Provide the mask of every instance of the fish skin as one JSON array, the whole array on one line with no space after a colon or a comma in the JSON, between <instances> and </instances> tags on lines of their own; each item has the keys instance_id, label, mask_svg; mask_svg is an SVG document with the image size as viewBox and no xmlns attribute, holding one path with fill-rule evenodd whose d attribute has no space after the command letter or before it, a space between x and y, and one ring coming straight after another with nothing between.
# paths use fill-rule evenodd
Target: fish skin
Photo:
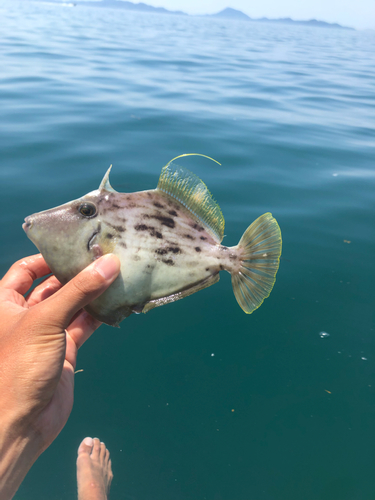
<instances>
[{"instance_id":1,"label":"fish skin","mask_svg":"<svg viewBox=\"0 0 375 500\"><path fill-rule=\"evenodd\" d=\"M127 194L114 192L101 189L61 206L26 217L23 227L28 236L39 249L53 273L64 284L93 261L104 254L112 252L121 259L121 274L106 291L86 308L95 318L110 325L116 326L133 312L141 312L148 303L173 296L181 292L187 295L190 288L210 282L210 278L216 278L222 269L232 273L238 268L241 251L236 247L230 248L220 245L199 221L177 200L157 189ZM87 202L96 204L97 214L91 218L85 218L79 212L79 207Z\"/></svg>"}]
</instances>

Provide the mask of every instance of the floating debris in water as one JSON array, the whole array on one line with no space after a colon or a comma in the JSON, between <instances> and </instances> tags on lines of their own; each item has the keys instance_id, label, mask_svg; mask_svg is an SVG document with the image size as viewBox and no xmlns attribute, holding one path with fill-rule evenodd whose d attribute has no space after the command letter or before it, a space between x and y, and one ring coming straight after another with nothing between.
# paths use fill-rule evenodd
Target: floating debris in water
<instances>
[{"instance_id":1,"label":"floating debris in water","mask_svg":"<svg viewBox=\"0 0 375 500\"><path fill-rule=\"evenodd\" d=\"M361 360L367 360L367 358L365 357L361 357Z\"/></svg>"},{"instance_id":2,"label":"floating debris in water","mask_svg":"<svg viewBox=\"0 0 375 500\"><path fill-rule=\"evenodd\" d=\"M319 336L322 338L327 338L331 335L329 333L322 331L319 333Z\"/></svg>"}]
</instances>

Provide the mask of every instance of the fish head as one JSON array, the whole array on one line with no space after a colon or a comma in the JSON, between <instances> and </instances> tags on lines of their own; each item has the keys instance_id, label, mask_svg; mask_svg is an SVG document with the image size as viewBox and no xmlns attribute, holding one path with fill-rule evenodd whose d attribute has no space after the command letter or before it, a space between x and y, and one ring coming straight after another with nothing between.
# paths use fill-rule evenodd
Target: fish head
<instances>
[{"instance_id":1,"label":"fish head","mask_svg":"<svg viewBox=\"0 0 375 500\"><path fill-rule=\"evenodd\" d=\"M52 271L61 283L65 284L83 269L96 259L105 254L112 252L115 244L116 237L114 228L106 221L104 215L110 204L115 192L108 184L108 171L98 190L91 192L80 198L54 208L31 215L25 218L23 228L29 238L39 250Z\"/></svg>"}]
</instances>

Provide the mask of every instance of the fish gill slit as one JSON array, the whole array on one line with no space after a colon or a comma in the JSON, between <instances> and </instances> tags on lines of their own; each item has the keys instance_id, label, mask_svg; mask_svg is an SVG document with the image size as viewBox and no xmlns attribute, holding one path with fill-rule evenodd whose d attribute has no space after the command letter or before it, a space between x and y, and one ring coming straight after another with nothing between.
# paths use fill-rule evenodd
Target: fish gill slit
<instances>
[{"instance_id":1,"label":"fish gill slit","mask_svg":"<svg viewBox=\"0 0 375 500\"><path fill-rule=\"evenodd\" d=\"M99 230L95 230L91 237L89 239L87 243L87 250L90 251L93 245L92 245L94 240L96 236L99 232Z\"/></svg>"}]
</instances>

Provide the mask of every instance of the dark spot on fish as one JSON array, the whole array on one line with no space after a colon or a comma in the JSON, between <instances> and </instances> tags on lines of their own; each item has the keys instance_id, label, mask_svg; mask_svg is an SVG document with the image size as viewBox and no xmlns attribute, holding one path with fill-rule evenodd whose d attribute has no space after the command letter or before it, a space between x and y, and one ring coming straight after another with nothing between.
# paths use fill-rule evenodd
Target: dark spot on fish
<instances>
[{"instance_id":1,"label":"dark spot on fish","mask_svg":"<svg viewBox=\"0 0 375 500\"><path fill-rule=\"evenodd\" d=\"M156 231L154 227L145 225L146 224L137 224L139 225L134 226L135 230L140 231L149 231L150 236L155 237L159 239L162 239L163 237L162 233Z\"/></svg>"},{"instance_id":2,"label":"dark spot on fish","mask_svg":"<svg viewBox=\"0 0 375 500\"><path fill-rule=\"evenodd\" d=\"M126 230L124 226L119 225L115 225L108 223L108 225L114 229L119 232L125 232L125 230Z\"/></svg>"},{"instance_id":3,"label":"dark spot on fish","mask_svg":"<svg viewBox=\"0 0 375 500\"><path fill-rule=\"evenodd\" d=\"M207 240L207 238L203 236L202 236L199 238L203 241Z\"/></svg>"},{"instance_id":4,"label":"dark spot on fish","mask_svg":"<svg viewBox=\"0 0 375 500\"><path fill-rule=\"evenodd\" d=\"M168 214L172 216L177 217L178 214L177 213L175 210L172 210L168 211Z\"/></svg>"},{"instance_id":5,"label":"dark spot on fish","mask_svg":"<svg viewBox=\"0 0 375 500\"><path fill-rule=\"evenodd\" d=\"M133 258L134 261L140 261L141 259L141 257L137 255L134 255Z\"/></svg>"},{"instance_id":6,"label":"dark spot on fish","mask_svg":"<svg viewBox=\"0 0 375 500\"><path fill-rule=\"evenodd\" d=\"M152 195L150 191L147 191L147 196L152 197Z\"/></svg>"},{"instance_id":7,"label":"dark spot on fish","mask_svg":"<svg viewBox=\"0 0 375 500\"><path fill-rule=\"evenodd\" d=\"M170 228L174 228L175 227L175 223L173 219L160 215L153 215L149 217L159 220L161 223L161 224Z\"/></svg>"},{"instance_id":8,"label":"dark spot on fish","mask_svg":"<svg viewBox=\"0 0 375 500\"><path fill-rule=\"evenodd\" d=\"M143 224L139 224L135 226L134 227L136 231L145 231L149 229L147 225Z\"/></svg>"},{"instance_id":9,"label":"dark spot on fish","mask_svg":"<svg viewBox=\"0 0 375 500\"><path fill-rule=\"evenodd\" d=\"M220 270L224 270L224 267L221 263L220 266Z\"/></svg>"},{"instance_id":10,"label":"dark spot on fish","mask_svg":"<svg viewBox=\"0 0 375 500\"><path fill-rule=\"evenodd\" d=\"M231 260L235 260L237 259L237 255L232 253L229 255L229 259Z\"/></svg>"},{"instance_id":11,"label":"dark spot on fish","mask_svg":"<svg viewBox=\"0 0 375 500\"><path fill-rule=\"evenodd\" d=\"M122 247L126 249L127 247L126 243L122 241L121 240L118 244Z\"/></svg>"},{"instance_id":12,"label":"dark spot on fish","mask_svg":"<svg viewBox=\"0 0 375 500\"><path fill-rule=\"evenodd\" d=\"M131 200L131 196L129 194L126 198L128 201Z\"/></svg>"},{"instance_id":13,"label":"dark spot on fish","mask_svg":"<svg viewBox=\"0 0 375 500\"><path fill-rule=\"evenodd\" d=\"M156 201L156 202L153 203L154 206L161 209L166 207L160 203Z\"/></svg>"},{"instance_id":14,"label":"dark spot on fish","mask_svg":"<svg viewBox=\"0 0 375 500\"><path fill-rule=\"evenodd\" d=\"M181 253L181 251L179 247L170 247L166 248L160 248L155 250L155 254L156 253L159 255L164 255L168 253L169 252L171 252L175 254Z\"/></svg>"},{"instance_id":15,"label":"dark spot on fish","mask_svg":"<svg viewBox=\"0 0 375 500\"><path fill-rule=\"evenodd\" d=\"M199 247L195 247L196 252L201 252L201 248Z\"/></svg>"},{"instance_id":16,"label":"dark spot on fish","mask_svg":"<svg viewBox=\"0 0 375 500\"><path fill-rule=\"evenodd\" d=\"M113 238L113 235L109 233L107 233L106 236L106 238L111 239Z\"/></svg>"},{"instance_id":17,"label":"dark spot on fish","mask_svg":"<svg viewBox=\"0 0 375 500\"><path fill-rule=\"evenodd\" d=\"M112 205L113 208L120 209L121 208L118 204L114 203Z\"/></svg>"},{"instance_id":18,"label":"dark spot on fish","mask_svg":"<svg viewBox=\"0 0 375 500\"><path fill-rule=\"evenodd\" d=\"M162 262L170 266L173 266L174 265L174 261L171 259L162 259Z\"/></svg>"},{"instance_id":19,"label":"dark spot on fish","mask_svg":"<svg viewBox=\"0 0 375 500\"><path fill-rule=\"evenodd\" d=\"M228 249L229 248L225 246L221 246L220 249L224 251L227 251Z\"/></svg>"},{"instance_id":20,"label":"dark spot on fish","mask_svg":"<svg viewBox=\"0 0 375 500\"><path fill-rule=\"evenodd\" d=\"M150 274L151 274L155 266L147 265L144 271L145 273Z\"/></svg>"},{"instance_id":21,"label":"dark spot on fish","mask_svg":"<svg viewBox=\"0 0 375 500\"><path fill-rule=\"evenodd\" d=\"M205 271L208 272L209 270L209 268L206 268Z\"/></svg>"},{"instance_id":22,"label":"dark spot on fish","mask_svg":"<svg viewBox=\"0 0 375 500\"><path fill-rule=\"evenodd\" d=\"M154 227L150 226L148 227L150 236L155 237L161 239L159 238L163 238L162 237L161 233L157 232Z\"/></svg>"},{"instance_id":23,"label":"dark spot on fish","mask_svg":"<svg viewBox=\"0 0 375 500\"><path fill-rule=\"evenodd\" d=\"M205 230L204 229L204 228L198 224L196 223L195 222L192 226L194 230L195 229L200 232Z\"/></svg>"},{"instance_id":24,"label":"dark spot on fish","mask_svg":"<svg viewBox=\"0 0 375 500\"><path fill-rule=\"evenodd\" d=\"M181 249L178 247L168 247L168 251L169 251L175 254L181 253Z\"/></svg>"},{"instance_id":25,"label":"dark spot on fish","mask_svg":"<svg viewBox=\"0 0 375 500\"><path fill-rule=\"evenodd\" d=\"M128 204L128 208L136 208L137 205L133 202L132 202Z\"/></svg>"},{"instance_id":26,"label":"dark spot on fish","mask_svg":"<svg viewBox=\"0 0 375 500\"><path fill-rule=\"evenodd\" d=\"M184 237L191 240L195 240L195 238L189 234L186 234L182 236L184 236Z\"/></svg>"}]
</instances>

